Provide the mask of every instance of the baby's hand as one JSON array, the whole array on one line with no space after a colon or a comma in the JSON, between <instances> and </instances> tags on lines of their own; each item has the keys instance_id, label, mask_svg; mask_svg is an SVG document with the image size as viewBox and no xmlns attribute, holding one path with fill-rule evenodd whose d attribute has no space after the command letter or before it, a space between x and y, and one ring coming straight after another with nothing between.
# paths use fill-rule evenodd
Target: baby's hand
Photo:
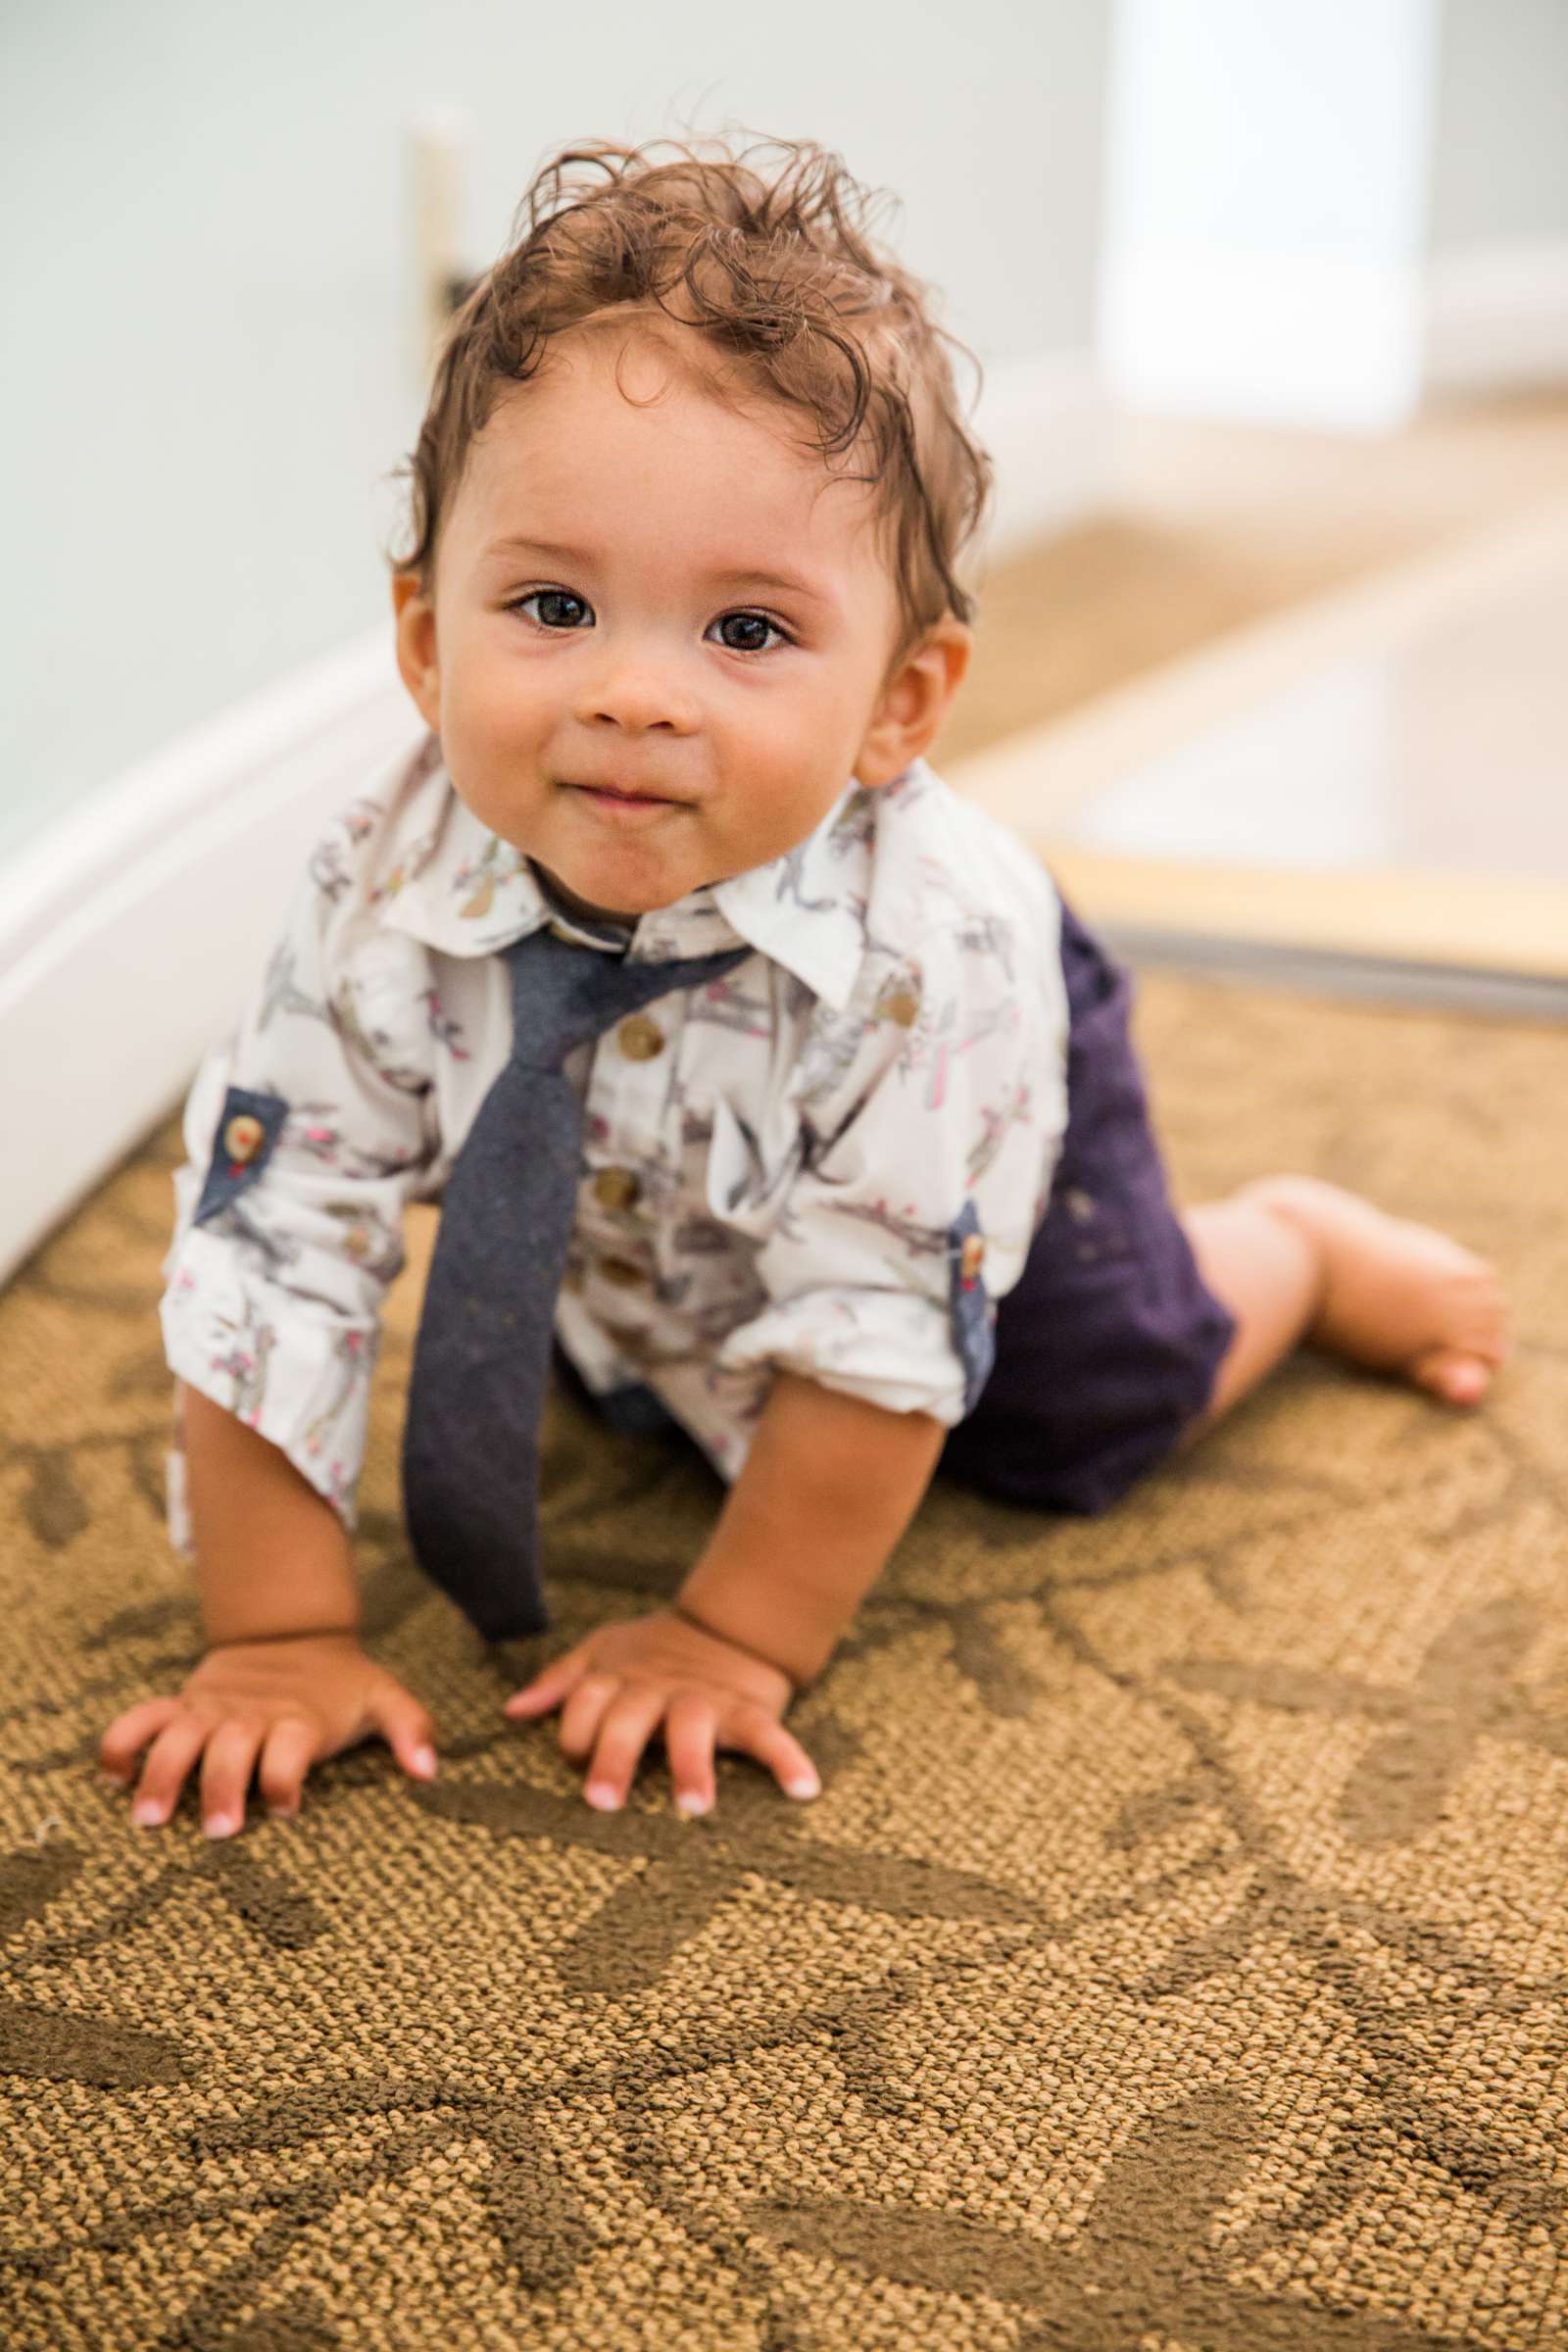
<instances>
[{"instance_id":1,"label":"baby's hand","mask_svg":"<svg viewBox=\"0 0 1568 2352\"><path fill-rule=\"evenodd\" d=\"M568 1758L579 1764L590 1756L586 1800L598 1809L613 1812L623 1803L644 1749L661 1731L669 1763L676 1810L686 1815L706 1814L715 1802L714 1748L746 1752L771 1770L785 1792L802 1799L819 1794L820 1782L807 1752L779 1721L794 1692L786 1673L670 1612L603 1627L557 1660L506 1702L505 1712L514 1720L530 1720L564 1704L559 1742Z\"/></svg>"},{"instance_id":2,"label":"baby's hand","mask_svg":"<svg viewBox=\"0 0 1568 2352\"><path fill-rule=\"evenodd\" d=\"M157 1827L168 1821L196 1759L201 1758L201 1808L208 1837L224 1838L242 1827L253 1769L269 1813L285 1818L296 1813L309 1765L380 1733L410 1775L425 1781L435 1776L434 1722L420 1704L346 1633L281 1637L215 1645L187 1680L178 1695L140 1702L116 1719L101 1740L98 1761L119 1786L128 1788L138 1753L151 1740L131 1816L139 1827Z\"/></svg>"}]
</instances>

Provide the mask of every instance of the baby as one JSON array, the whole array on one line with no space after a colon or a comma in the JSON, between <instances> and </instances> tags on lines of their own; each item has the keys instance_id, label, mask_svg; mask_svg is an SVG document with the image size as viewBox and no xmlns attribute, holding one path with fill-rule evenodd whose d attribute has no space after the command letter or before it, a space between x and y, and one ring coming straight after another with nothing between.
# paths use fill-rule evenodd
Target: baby
<instances>
[{"instance_id":1,"label":"baby","mask_svg":"<svg viewBox=\"0 0 1568 2352\"><path fill-rule=\"evenodd\" d=\"M238 1831L253 1783L270 1814L293 1815L311 1763L379 1734L411 1776L436 1773L432 1718L360 1644L350 1537L381 1293L400 1266L405 1203L448 1196L416 1357L404 1480L416 1555L489 1637L540 1628L532 1513L537 1418L547 1363L617 1425L685 1434L730 1485L709 1542L667 1606L592 1632L505 1703L514 1721L552 1714L594 1806L619 1807L650 1742L662 1740L680 1812L712 1807L716 1749L749 1753L800 1799L819 1784L784 1714L824 1664L938 1471L1039 1510L1097 1510L1220 1417L1302 1339L1471 1406L1506 1351L1494 1275L1456 1244L1311 1179L1276 1177L1180 1216L1169 1203L1127 1034L1127 986L1020 842L957 798L922 763L966 671L971 603L956 574L988 486L923 290L868 237L861 191L819 150L625 151L565 153L535 181L514 242L457 317L413 463L413 542L393 577L398 665L429 738L325 830L260 992L192 1093L164 1323L184 1433L171 1487L176 1536L193 1553L209 1650L178 1691L131 1706L103 1736L100 1758L148 1827L168 1820L197 1764L206 1833Z\"/></svg>"}]
</instances>

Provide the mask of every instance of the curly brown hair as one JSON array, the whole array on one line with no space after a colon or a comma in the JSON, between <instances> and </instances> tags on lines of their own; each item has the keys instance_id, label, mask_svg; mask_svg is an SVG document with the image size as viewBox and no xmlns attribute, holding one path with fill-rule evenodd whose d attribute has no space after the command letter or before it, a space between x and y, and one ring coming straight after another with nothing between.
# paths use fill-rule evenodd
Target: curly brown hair
<instances>
[{"instance_id":1,"label":"curly brown hair","mask_svg":"<svg viewBox=\"0 0 1568 2352\"><path fill-rule=\"evenodd\" d=\"M410 542L396 568L426 578L469 449L505 389L537 373L554 337L621 309L657 314L700 337L749 384L809 419L806 441L839 476L872 485L877 514L893 528L893 565L909 641L949 612L967 622L973 606L955 569L981 517L990 486L991 465L962 422L951 354L973 358L930 318L928 290L871 238L868 221L879 200L852 178L839 156L808 142L762 141L739 150L661 141L637 149L599 141L564 150L541 169L522 201L508 250L463 300L444 344L416 448L410 462Z\"/></svg>"}]
</instances>

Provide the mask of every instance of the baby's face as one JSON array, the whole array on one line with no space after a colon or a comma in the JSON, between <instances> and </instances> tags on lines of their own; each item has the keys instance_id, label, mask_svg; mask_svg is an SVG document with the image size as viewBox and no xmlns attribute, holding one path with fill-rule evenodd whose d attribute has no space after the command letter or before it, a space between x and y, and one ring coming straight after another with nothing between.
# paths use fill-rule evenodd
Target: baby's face
<instances>
[{"instance_id":1,"label":"baby's face","mask_svg":"<svg viewBox=\"0 0 1568 2352\"><path fill-rule=\"evenodd\" d=\"M854 774L870 786L887 782L910 757L907 720L934 681L900 679L898 599L866 488L838 479L791 438L801 421L770 404L724 405L649 334L597 328L564 337L540 374L502 400L474 446L441 531L432 592L399 583L399 655L405 680L441 743L455 789L488 827L534 858L572 898L596 909L634 916L777 857L808 837Z\"/></svg>"}]
</instances>

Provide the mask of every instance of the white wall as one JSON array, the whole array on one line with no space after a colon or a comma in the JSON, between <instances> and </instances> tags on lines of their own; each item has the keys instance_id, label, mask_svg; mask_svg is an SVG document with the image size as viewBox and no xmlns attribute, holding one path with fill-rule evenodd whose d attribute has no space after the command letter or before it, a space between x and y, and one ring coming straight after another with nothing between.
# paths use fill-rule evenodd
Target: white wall
<instances>
[{"instance_id":1,"label":"white wall","mask_svg":"<svg viewBox=\"0 0 1568 2352\"><path fill-rule=\"evenodd\" d=\"M472 122L471 230L476 261L494 253L529 173L546 148L575 135L646 136L689 122L815 137L841 148L859 177L896 186L907 208L896 240L911 265L949 289L948 321L994 365L1088 343L1099 229L1100 127L1109 17L1100 0L795 0L787 10L738 9L732 0L602 0L591 10L480 0L278 0L249 10L224 0L56 0L7 11L0 38L0 293L11 354L0 403L13 476L3 606L9 686L0 789L0 854L107 778L282 672L373 625L386 605L380 550L394 511L384 482L417 423L416 296L410 273L407 127L433 101L460 106Z\"/></svg>"},{"instance_id":2,"label":"white wall","mask_svg":"<svg viewBox=\"0 0 1568 2352\"><path fill-rule=\"evenodd\" d=\"M1274 416L1317 426L1381 426L1408 413L1420 382L1421 323L1413 273L1424 246L1435 0L1118 0L1111 84L1103 346L1112 385L1133 405L1225 416Z\"/></svg>"},{"instance_id":3,"label":"white wall","mask_svg":"<svg viewBox=\"0 0 1568 2352\"><path fill-rule=\"evenodd\" d=\"M1496 391L1568 377L1568 0L1117 0L1109 113L1109 189L1102 345L1110 385L1134 406L1365 431L1399 426L1433 394Z\"/></svg>"}]
</instances>

